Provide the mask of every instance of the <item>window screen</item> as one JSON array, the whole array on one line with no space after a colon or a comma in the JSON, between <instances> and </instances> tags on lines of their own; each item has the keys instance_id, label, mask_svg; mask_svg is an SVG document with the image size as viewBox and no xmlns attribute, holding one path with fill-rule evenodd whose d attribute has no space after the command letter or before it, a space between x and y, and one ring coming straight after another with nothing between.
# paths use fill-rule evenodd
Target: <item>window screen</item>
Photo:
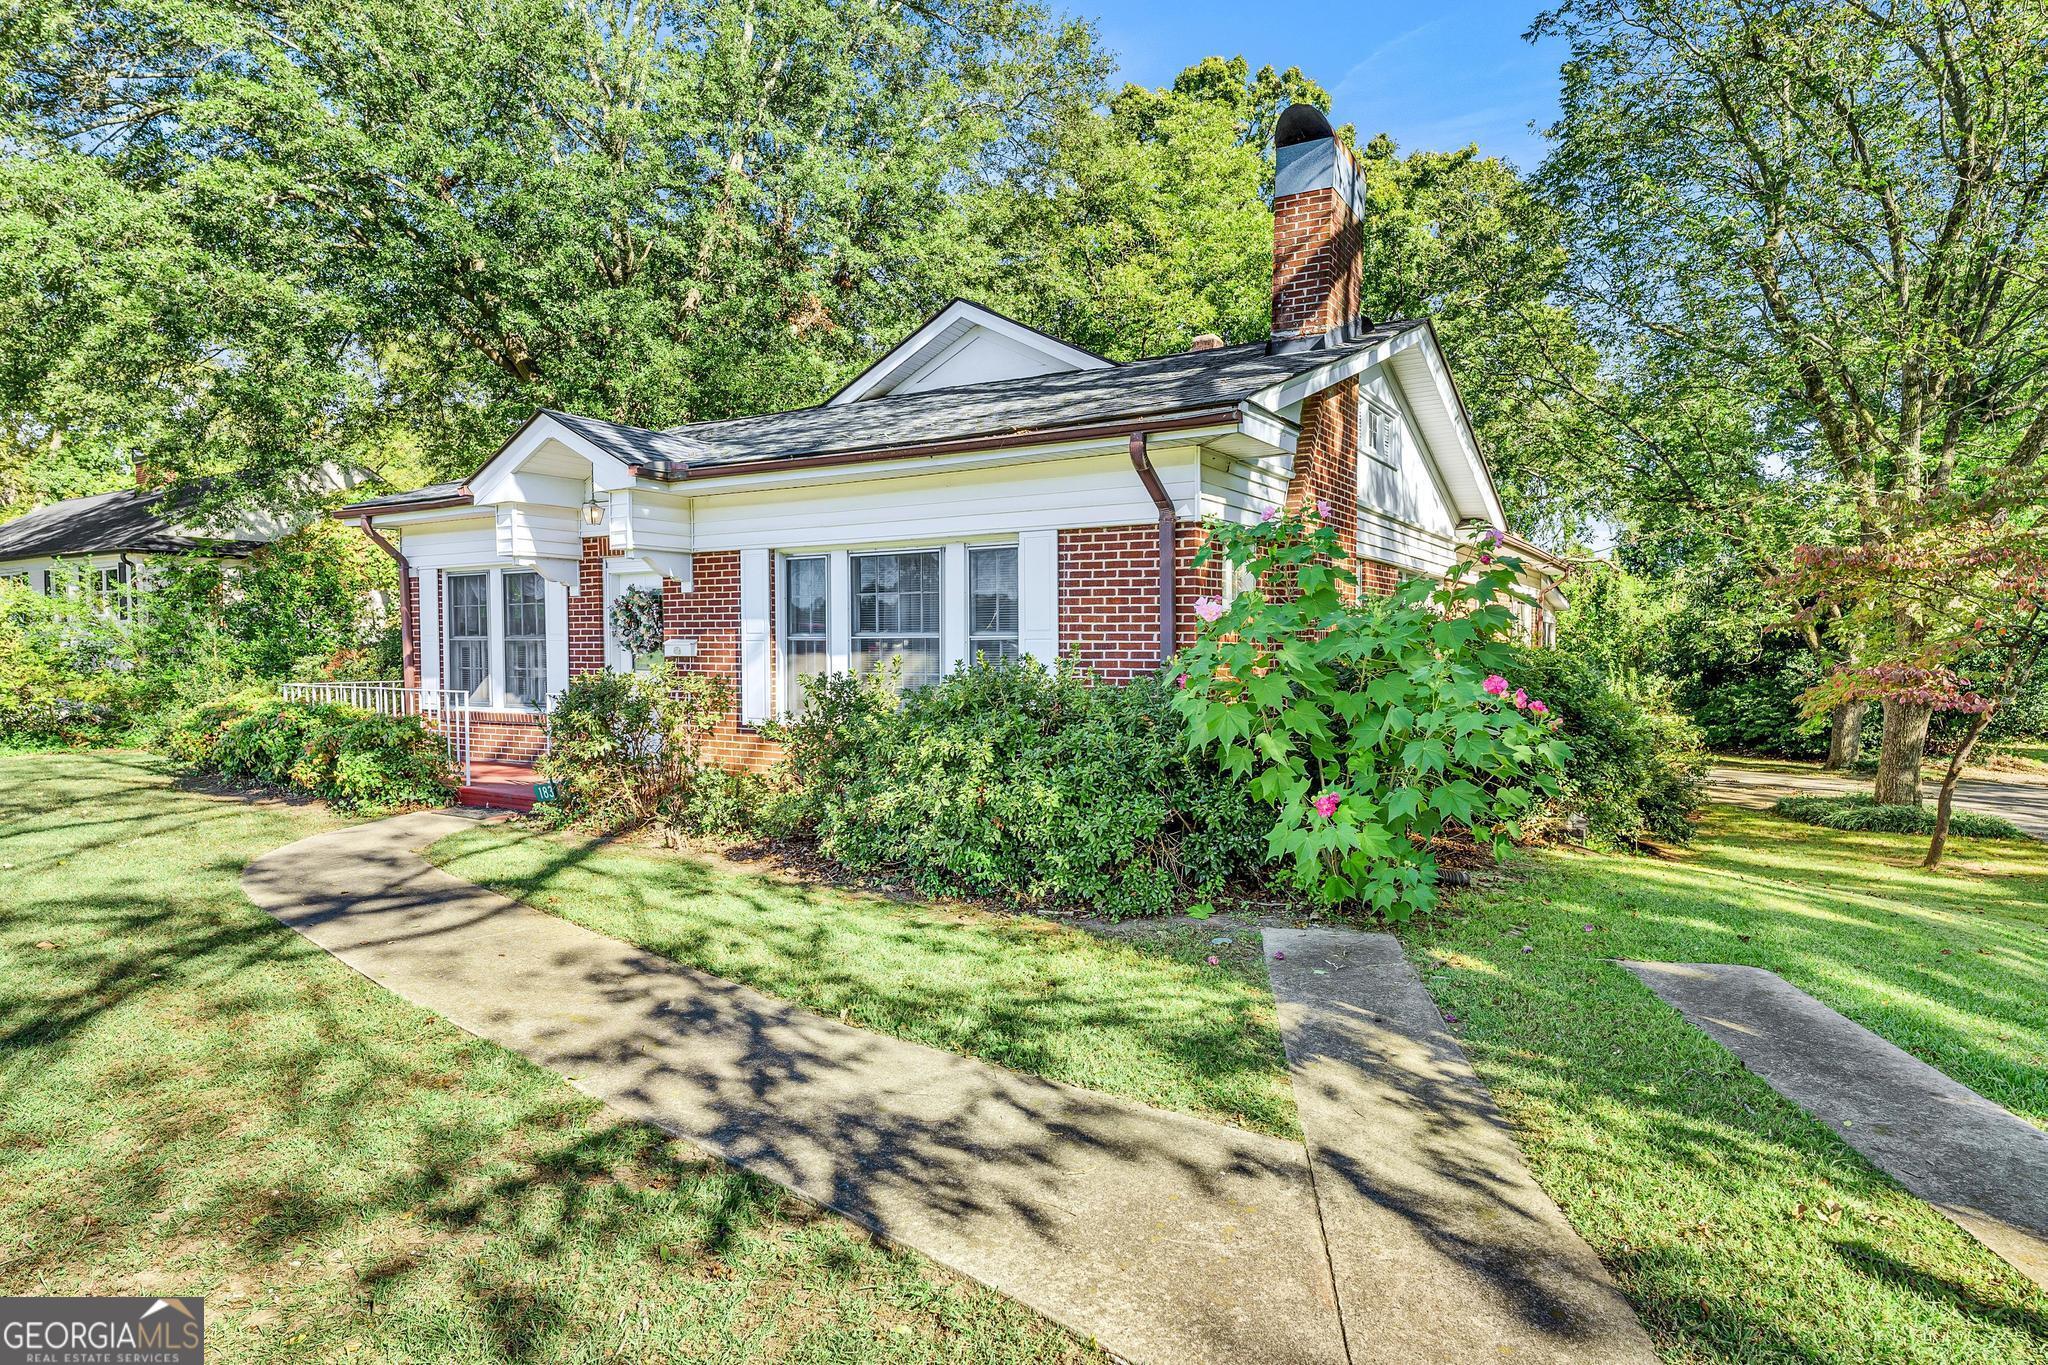
<instances>
[{"instance_id":1,"label":"window screen","mask_svg":"<svg viewBox=\"0 0 2048 1365\"><path fill-rule=\"evenodd\" d=\"M505 687L507 698L537 708L548 694L544 584L540 575L531 571L503 574Z\"/></svg>"},{"instance_id":2,"label":"window screen","mask_svg":"<svg viewBox=\"0 0 2048 1365\"><path fill-rule=\"evenodd\" d=\"M984 546L969 549L969 658L1016 659L1019 655L1018 626L1018 549L1014 546Z\"/></svg>"},{"instance_id":3,"label":"window screen","mask_svg":"<svg viewBox=\"0 0 2048 1365\"><path fill-rule=\"evenodd\" d=\"M935 683L941 674L941 554L936 550L859 555L852 557L852 639L856 668L865 675L896 661L902 665L896 684L904 689Z\"/></svg>"},{"instance_id":4,"label":"window screen","mask_svg":"<svg viewBox=\"0 0 2048 1365\"><path fill-rule=\"evenodd\" d=\"M803 680L825 674L828 666L827 639L828 559L823 555L785 558L783 588L784 634L782 654L784 674L784 705L794 712L804 701Z\"/></svg>"},{"instance_id":5,"label":"window screen","mask_svg":"<svg viewBox=\"0 0 2048 1365\"><path fill-rule=\"evenodd\" d=\"M468 695L475 705L489 705L489 634L488 575L483 573L449 575L446 581L448 665L447 689Z\"/></svg>"}]
</instances>

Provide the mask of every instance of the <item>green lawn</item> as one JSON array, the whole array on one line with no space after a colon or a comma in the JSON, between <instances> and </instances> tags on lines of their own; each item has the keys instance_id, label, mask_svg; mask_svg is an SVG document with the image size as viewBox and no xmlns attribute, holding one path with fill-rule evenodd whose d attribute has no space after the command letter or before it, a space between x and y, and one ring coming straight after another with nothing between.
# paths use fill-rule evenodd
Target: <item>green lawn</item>
<instances>
[{"instance_id":1,"label":"green lawn","mask_svg":"<svg viewBox=\"0 0 2048 1365\"><path fill-rule=\"evenodd\" d=\"M2005 1361L2048 1358L2048 1295L1868 1166L1854 1151L1764 1085L1609 958L1736 963L1764 966L2033 1122L2048 1125L2048 846L1957 840L1943 874L1919 871L1920 838L1838 833L1717 806L1691 849L1672 860L1550 852L1525 862L1509 884L1458 898L1450 913L1404 932L1406 945L1519 1134L1538 1178L1612 1267L1671 1359Z\"/></svg>"},{"instance_id":2,"label":"green lawn","mask_svg":"<svg viewBox=\"0 0 2048 1365\"><path fill-rule=\"evenodd\" d=\"M268 919L241 896L236 878L250 856L336 823L318 807L259 806L175 789L163 762L136 754L0 755L0 1293L200 1293L208 1297L211 1360L1000 1362L1086 1359L1072 1340L1006 1300L958 1281L919 1258L880 1249L845 1225L634 1123L618 1122L560 1080L381 991Z\"/></svg>"},{"instance_id":3,"label":"green lawn","mask_svg":"<svg viewBox=\"0 0 2048 1365\"><path fill-rule=\"evenodd\" d=\"M174 789L164 764L135 754L0 757L0 1293L195 1291L209 1296L217 1360L1073 1360L1080 1348L1032 1316L636 1125L617 1122L555 1078L371 986L249 907L235 880L248 857L334 822L318 807L262 806ZM2048 844L1957 841L1943 874L1919 871L1920 839L1831 832L1717 807L1692 848L1671 859L1543 852L1401 936L1518 1132L1535 1173L1618 1275L1669 1360L2048 1361L2048 1297L1763 1085L1609 959L1735 962L1768 967L2039 1125L2048 1113ZM1064 1080L1285 1135L1296 1129L1253 933L1180 921L1141 941L1108 940L1044 920L832 890L699 859L499 826L467 831L434 850L443 865L579 922L854 1022Z\"/></svg>"},{"instance_id":4,"label":"green lawn","mask_svg":"<svg viewBox=\"0 0 2048 1365\"><path fill-rule=\"evenodd\" d=\"M1045 920L838 890L669 853L497 824L462 832L435 846L428 855L449 871L601 932L861 1026L1066 1082L1283 1136L1299 1134L1256 932L1191 926L1133 942L1111 940Z\"/></svg>"}]
</instances>

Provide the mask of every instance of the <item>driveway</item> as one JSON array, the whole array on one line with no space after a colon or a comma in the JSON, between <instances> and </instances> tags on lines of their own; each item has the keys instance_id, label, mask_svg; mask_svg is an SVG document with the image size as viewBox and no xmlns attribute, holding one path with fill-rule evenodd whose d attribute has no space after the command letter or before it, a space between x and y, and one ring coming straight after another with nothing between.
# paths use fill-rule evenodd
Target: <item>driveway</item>
<instances>
[{"instance_id":1,"label":"driveway","mask_svg":"<svg viewBox=\"0 0 2048 1365\"><path fill-rule=\"evenodd\" d=\"M1816 769L1756 768L1716 765L1709 770L1707 789L1710 800L1755 809L1767 809L1782 797L1798 795L1844 795L1870 792L1871 782L1867 777L1837 775ZM1957 784L1956 807L2004 818L2035 838L2048 839L2048 784L2023 780L1964 779ZM1923 783L1923 790L1930 802L1939 787Z\"/></svg>"}]
</instances>

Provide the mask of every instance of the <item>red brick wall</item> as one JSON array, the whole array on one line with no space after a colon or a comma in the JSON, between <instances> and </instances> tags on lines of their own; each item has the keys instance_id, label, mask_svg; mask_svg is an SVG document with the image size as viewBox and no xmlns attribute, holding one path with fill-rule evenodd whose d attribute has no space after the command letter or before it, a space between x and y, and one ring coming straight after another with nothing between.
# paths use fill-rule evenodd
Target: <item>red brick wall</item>
<instances>
[{"instance_id":1,"label":"red brick wall","mask_svg":"<svg viewBox=\"0 0 2048 1365\"><path fill-rule=\"evenodd\" d=\"M605 617L605 559L610 553L608 537L588 537L582 541L579 581L580 594L568 599L569 677L602 671L606 666L608 626Z\"/></svg>"},{"instance_id":2,"label":"red brick wall","mask_svg":"<svg viewBox=\"0 0 2048 1365\"><path fill-rule=\"evenodd\" d=\"M1142 524L1058 532L1059 632L1062 652L1109 682L1123 682L1156 669L1161 662L1158 615L1158 524ZM1199 621L1192 608L1197 597L1221 594L1221 566L1212 563L1197 571L1192 561L1205 536L1198 526L1183 524L1176 530L1175 644L1191 639Z\"/></svg>"},{"instance_id":3,"label":"red brick wall","mask_svg":"<svg viewBox=\"0 0 2048 1365\"><path fill-rule=\"evenodd\" d=\"M1356 555L1359 510L1357 502L1360 400L1356 379L1347 379L1303 400L1293 474L1287 497L1287 511L1297 514L1321 501L1328 503L1330 520L1347 555Z\"/></svg>"},{"instance_id":4,"label":"red brick wall","mask_svg":"<svg viewBox=\"0 0 2048 1365\"><path fill-rule=\"evenodd\" d=\"M1362 226L1348 204L1333 187L1282 196L1274 202L1274 269L1272 291L1272 329L1275 336L1321 333L1344 324L1359 314L1362 262Z\"/></svg>"},{"instance_id":5,"label":"red brick wall","mask_svg":"<svg viewBox=\"0 0 2048 1365\"><path fill-rule=\"evenodd\" d=\"M731 770L765 771L781 756L781 746L762 738L755 728L739 724L740 654L739 623L739 552L718 550L693 556L694 590L684 594L675 580L664 580L666 638L690 637L696 639L696 657L672 660L680 671L722 675L731 688L731 707L707 744L707 754L721 766ZM771 572L771 621L773 609L773 589ZM774 667L772 641L769 666Z\"/></svg>"},{"instance_id":6,"label":"red brick wall","mask_svg":"<svg viewBox=\"0 0 2048 1365\"><path fill-rule=\"evenodd\" d=\"M470 753L472 760L530 764L538 760L545 746L545 729L539 716L503 714L487 715L473 713L470 720Z\"/></svg>"}]
</instances>

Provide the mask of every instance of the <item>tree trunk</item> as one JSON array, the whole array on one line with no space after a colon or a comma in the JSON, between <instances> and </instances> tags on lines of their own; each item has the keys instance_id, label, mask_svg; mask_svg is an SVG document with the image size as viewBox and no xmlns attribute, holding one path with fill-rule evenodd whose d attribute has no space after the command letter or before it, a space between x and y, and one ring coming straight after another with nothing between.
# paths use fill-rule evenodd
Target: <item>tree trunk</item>
<instances>
[{"instance_id":1,"label":"tree trunk","mask_svg":"<svg viewBox=\"0 0 2048 1365\"><path fill-rule=\"evenodd\" d=\"M1874 795L1877 803L1887 805L1921 805L1921 767L1932 708L1924 703L1903 701L1888 698L1883 701L1884 726Z\"/></svg>"},{"instance_id":2,"label":"tree trunk","mask_svg":"<svg viewBox=\"0 0 2048 1365\"><path fill-rule=\"evenodd\" d=\"M1830 714L1830 736L1828 754L1823 766L1829 770L1846 770L1852 768L1860 756L1863 733L1864 702L1858 701L1834 708Z\"/></svg>"},{"instance_id":3,"label":"tree trunk","mask_svg":"<svg viewBox=\"0 0 2048 1365\"><path fill-rule=\"evenodd\" d=\"M1988 725L1996 706L1974 716L1964 739L1952 757L1944 773L1939 792L1934 830L1929 848L1922 865L1929 870L1938 868L1944 852L1952 813L1953 795L1956 784L1976 741Z\"/></svg>"}]
</instances>

